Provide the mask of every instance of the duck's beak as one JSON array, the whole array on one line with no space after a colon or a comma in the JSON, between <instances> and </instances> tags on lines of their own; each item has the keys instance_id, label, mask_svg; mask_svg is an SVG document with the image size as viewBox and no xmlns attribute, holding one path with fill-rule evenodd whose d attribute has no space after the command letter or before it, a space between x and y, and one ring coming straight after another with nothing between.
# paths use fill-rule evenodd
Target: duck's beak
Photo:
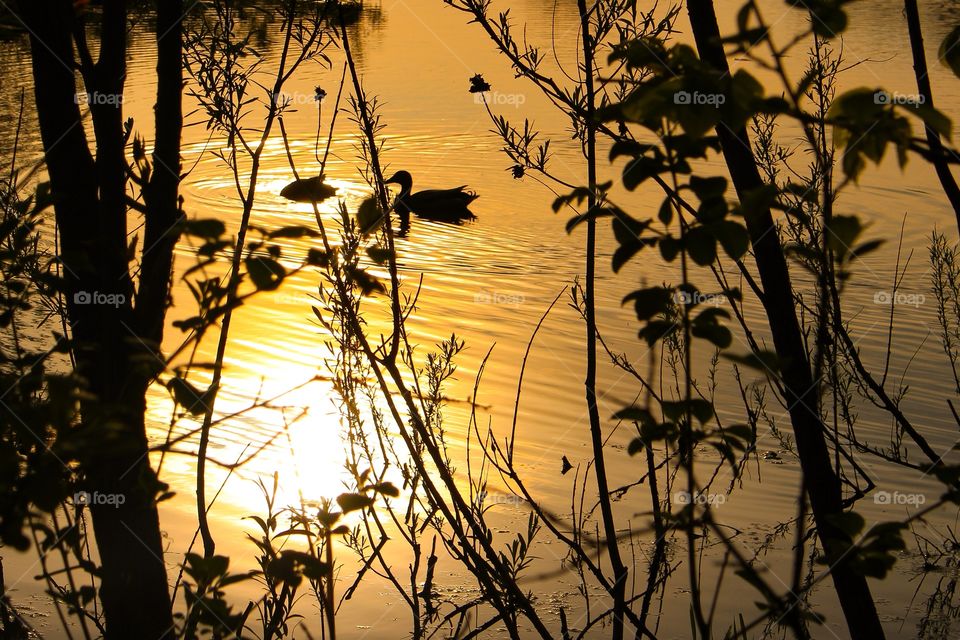
<instances>
[{"instance_id":1,"label":"duck's beak","mask_svg":"<svg viewBox=\"0 0 960 640\"><path fill-rule=\"evenodd\" d=\"M394 175L384 181L384 184L388 184L392 183L395 184L399 184L398 178L398 174L396 172Z\"/></svg>"}]
</instances>

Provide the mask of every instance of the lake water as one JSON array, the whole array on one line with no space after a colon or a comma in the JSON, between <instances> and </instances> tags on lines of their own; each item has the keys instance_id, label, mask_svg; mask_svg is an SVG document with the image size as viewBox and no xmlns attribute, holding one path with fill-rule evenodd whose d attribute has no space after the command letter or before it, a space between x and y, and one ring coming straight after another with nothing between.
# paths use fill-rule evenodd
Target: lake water
<instances>
[{"instance_id":1,"label":"lake water","mask_svg":"<svg viewBox=\"0 0 960 640\"><path fill-rule=\"evenodd\" d=\"M412 172L416 189L469 185L482 195L474 206L478 221L460 227L415 220L410 235L397 241L402 277L412 291L423 274L419 306L409 325L413 340L425 349L455 333L466 341L446 422L455 456L462 456L474 380L483 357L492 349L477 399L482 419L503 435L509 430L520 364L533 328L556 295L582 273L582 233L565 234L566 214L551 213L552 194L533 179L513 180L485 110L468 91L470 76L481 72L501 98L493 109L517 121L529 116L554 143L553 169L563 180L582 185L586 178L565 122L531 86L516 79L477 26L438 0L369 1L351 35L366 90L382 100L386 164ZM955 221L931 169L913 161L904 172L888 161L840 196L839 212L857 214L872 223L868 235L889 240L881 252L860 264L844 301L866 363L879 365L886 349L890 307L873 303L877 293L891 290L899 235L903 234L901 254L913 256L901 290L926 297L922 304L897 307L889 381L910 388L903 405L935 449L946 452L958 440L946 401L956 394L939 342L925 247L934 228L956 239ZM213 432L210 456L229 464L267 444L259 455L230 476L214 466L207 481L210 496L223 486L210 513L219 551L233 557L236 569L253 556L244 518L264 506L254 479L279 472L282 501L315 500L342 492L344 447L331 384L320 379L284 396L276 405L308 408L308 416L285 429L282 410L265 408L226 421ZM591 457L583 394L583 330L575 311L561 301L544 323L528 363L518 423L518 455L527 481L550 508L568 512L574 474L560 475L562 455L583 470ZM311 319L319 275L308 270L240 309L234 317L218 417L245 408L253 398L280 395L325 372L326 337ZM843 50L847 62L862 62L843 74L840 87L879 86L904 94L916 93L901 2L881 0L854 4ZM750 554L777 523L795 517L799 467L786 452L779 461L760 460L747 466L742 485L716 511L717 518L743 532L736 539ZM598 286L599 324L605 341L643 368L647 358L632 311L619 301L640 282L677 281L675 267L643 254L619 275L610 272L611 234L603 227ZM219 148L194 112L184 133L184 167L194 167L182 188L190 215L221 218L234 230L241 216L231 175L211 151ZM920 557L905 552L892 579L872 583L890 638L915 638L928 596L942 575L919 573ZM368 579L337 616L343 638L400 638L408 624L406 607L386 583ZM546 68L574 69L572 49L579 28L575 3L510 2L514 20L527 23L527 39L558 51ZM625 452L633 430L608 418L638 395L637 385L608 365L600 375L600 409L611 446L608 457L613 487L633 482L646 468ZM280 199L279 190L292 178L279 135L267 148L252 223L266 228L313 223L312 209ZM193 456L167 454L161 476L178 493L160 512L173 564L191 542L195 520ZM921 2L937 106L960 122L960 82L935 62L937 45L960 16L958 2ZM155 75L149 24L135 26L124 110L145 133L151 130ZM327 172L352 210L368 194L355 169L357 136L346 117L339 119ZM0 108L3 145L7 145L21 87L31 86L24 42L0 44L0 85L8 99ZM307 64L285 90L297 99L312 96L318 84L328 91L322 119L328 126L343 58L331 49L332 69ZM301 174L313 172L317 107L305 100L300 110L284 118ZM30 603L42 632L54 629L53 617L45 620L34 568L26 558L4 559L15 602ZM689 637L684 571L668 584L659 627L662 638ZM882 490L937 497L938 483L857 457ZM721 594L722 628L738 610L750 619L755 593L730 575ZM570 574L530 583L542 599L576 607L577 579ZM834 595L828 586L815 592L813 600L828 620L814 637L847 637ZM858 435L881 447L889 441L890 422L870 406L861 406ZM158 386L151 396L151 440L158 444L167 438L170 405L166 391ZM661 199L654 191L619 192L616 203L639 217L654 215ZM802 29L803 14L769 0L763 4L779 35ZM743 420L737 389L725 373L717 390L722 419ZM644 488L618 503L618 510L642 527L649 519L649 497ZM904 517L908 507L876 504L868 498L857 509L871 521ZM518 505L494 507L502 532L524 525L527 512ZM442 590L469 592L471 581L449 565L436 578ZM564 553L556 543L537 547L540 571L556 570ZM172 318L192 316L190 295L178 279ZM777 569L789 554L790 539L776 541L762 562ZM260 46L269 64L277 55L277 25L267 25L268 40ZM193 264L192 248L184 241L176 252L179 272ZM958 514L943 510L930 524L943 533ZM40 150L34 122L29 121L25 152ZM731 28L737 3L722 2L724 28ZM304 256L309 244L290 240L284 254ZM757 449L779 450L777 439L766 433ZM196 359L212 361L216 343L208 341ZM747 318L763 327L763 312L749 304ZM164 347L173 351L182 336L171 328ZM777 406L769 407L782 430L790 425ZM787 586L790 575L767 574L774 586ZM601 180L618 176L620 167L601 166ZM790 61L796 78L804 61L799 51ZM352 564L347 559L342 582L350 584ZM704 571L708 577L717 563L707 555ZM196 427L183 420L176 433Z\"/></svg>"}]
</instances>

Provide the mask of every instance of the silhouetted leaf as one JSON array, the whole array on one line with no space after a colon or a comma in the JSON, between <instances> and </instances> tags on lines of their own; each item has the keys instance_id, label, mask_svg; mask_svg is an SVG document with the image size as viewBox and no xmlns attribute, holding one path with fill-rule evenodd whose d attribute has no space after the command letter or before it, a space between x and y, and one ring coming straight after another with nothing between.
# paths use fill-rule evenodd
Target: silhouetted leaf
<instances>
[{"instance_id":1,"label":"silhouetted leaf","mask_svg":"<svg viewBox=\"0 0 960 640\"><path fill-rule=\"evenodd\" d=\"M613 207L593 207L584 213L573 217L566 223L565 229L567 233L572 232L576 227L585 222L605 217L609 217L622 214L620 210Z\"/></svg>"},{"instance_id":2,"label":"silhouetted leaf","mask_svg":"<svg viewBox=\"0 0 960 640\"><path fill-rule=\"evenodd\" d=\"M674 293L672 289L663 287L653 287L632 292L623 298L623 303L633 302L638 319L642 321L647 321L658 315L663 313L669 309Z\"/></svg>"},{"instance_id":3,"label":"silhouetted leaf","mask_svg":"<svg viewBox=\"0 0 960 640\"><path fill-rule=\"evenodd\" d=\"M708 401L701 398L693 398L688 401L683 400L677 401L665 401L661 403L664 414L667 418L673 421L677 421L686 416L688 411L701 423L705 423L713 417L714 413L713 405Z\"/></svg>"},{"instance_id":4,"label":"silhouetted leaf","mask_svg":"<svg viewBox=\"0 0 960 640\"><path fill-rule=\"evenodd\" d=\"M667 336L677 331L679 327L677 323L664 320L654 320L647 323L639 332L639 336L646 341L648 345L652 346L657 342Z\"/></svg>"},{"instance_id":5,"label":"silhouetted leaf","mask_svg":"<svg viewBox=\"0 0 960 640\"><path fill-rule=\"evenodd\" d=\"M682 245L677 239L670 235L668 235L661 238L658 243L661 255L666 262L672 262L680 252Z\"/></svg>"},{"instance_id":6,"label":"silhouetted leaf","mask_svg":"<svg viewBox=\"0 0 960 640\"><path fill-rule=\"evenodd\" d=\"M754 430L751 426L743 424L738 424L723 428L722 433L723 437L734 439L740 441L742 450L748 448L756 439L756 434Z\"/></svg>"},{"instance_id":7,"label":"silhouetted leaf","mask_svg":"<svg viewBox=\"0 0 960 640\"><path fill-rule=\"evenodd\" d=\"M739 223L732 220L724 220L709 226L709 230L720 243L726 253L733 259L740 259L748 250L750 246L750 239L746 228Z\"/></svg>"},{"instance_id":8,"label":"silhouetted leaf","mask_svg":"<svg viewBox=\"0 0 960 640\"><path fill-rule=\"evenodd\" d=\"M382 265L388 263L393 256L393 252L387 248L375 246L370 246L366 251L369 257L376 263Z\"/></svg>"},{"instance_id":9,"label":"silhouetted leaf","mask_svg":"<svg viewBox=\"0 0 960 640\"><path fill-rule=\"evenodd\" d=\"M384 221L384 215L375 197L371 196L363 201L358 210L357 219L360 231L363 235L368 235L377 229Z\"/></svg>"},{"instance_id":10,"label":"silhouetted leaf","mask_svg":"<svg viewBox=\"0 0 960 640\"><path fill-rule=\"evenodd\" d=\"M695 263L701 266L706 266L712 264L716 259L716 238L703 227L693 227L686 232L685 239L686 246L688 253Z\"/></svg>"},{"instance_id":11,"label":"silhouetted leaf","mask_svg":"<svg viewBox=\"0 0 960 640\"><path fill-rule=\"evenodd\" d=\"M653 416L647 408L643 407L631 406L618 411L613 415L613 419L622 420L628 420L642 423L653 423L654 421Z\"/></svg>"},{"instance_id":12,"label":"silhouetted leaf","mask_svg":"<svg viewBox=\"0 0 960 640\"><path fill-rule=\"evenodd\" d=\"M210 218L205 219L184 219L181 224L183 233L192 236L208 239L214 239L218 238L225 233L226 229L225 225L221 220Z\"/></svg>"},{"instance_id":13,"label":"silhouetted leaf","mask_svg":"<svg viewBox=\"0 0 960 640\"><path fill-rule=\"evenodd\" d=\"M623 156L636 157L655 148L655 145L640 142L633 140L617 140L611 147L608 159L612 162Z\"/></svg>"},{"instance_id":14,"label":"silhouetted leaf","mask_svg":"<svg viewBox=\"0 0 960 640\"><path fill-rule=\"evenodd\" d=\"M267 234L270 239L284 238L318 237L319 233L312 228L300 225L292 225L279 228L271 231Z\"/></svg>"},{"instance_id":15,"label":"silhouetted leaf","mask_svg":"<svg viewBox=\"0 0 960 640\"><path fill-rule=\"evenodd\" d=\"M671 197L667 196L662 203L658 212L658 218L664 225L668 225L672 222L675 206Z\"/></svg>"},{"instance_id":16,"label":"silhouetted leaf","mask_svg":"<svg viewBox=\"0 0 960 640\"><path fill-rule=\"evenodd\" d=\"M624 187L631 191L633 191L648 179L654 176L668 171L669 167L666 162L666 158L658 148L653 148L651 152L653 156L643 155L637 156L628 162L623 169L622 180Z\"/></svg>"},{"instance_id":17,"label":"silhouetted leaf","mask_svg":"<svg viewBox=\"0 0 960 640\"><path fill-rule=\"evenodd\" d=\"M844 172L855 180L866 166L866 159L879 164L891 144L895 145L899 164L904 167L908 157L907 153L912 140L912 131L910 121L895 110L882 90L861 87L841 94L834 101L828 114L834 125L834 138L838 147L844 149L843 162Z\"/></svg>"},{"instance_id":18,"label":"silhouetted leaf","mask_svg":"<svg viewBox=\"0 0 960 640\"><path fill-rule=\"evenodd\" d=\"M863 227L858 217L852 216L834 215L828 223L827 244L839 256L843 256L852 249L863 229Z\"/></svg>"},{"instance_id":19,"label":"silhouetted leaf","mask_svg":"<svg viewBox=\"0 0 960 640\"><path fill-rule=\"evenodd\" d=\"M827 516L828 523L835 527L850 539L854 539L863 529L865 521L862 515L851 511Z\"/></svg>"},{"instance_id":20,"label":"silhouetted leaf","mask_svg":"<svg viewBox=\"0 0 960 640\"><path fill-rule=\"evenodd\" d=\"M311 247L308 251L306 261L306 263L312 266L326 267L329 263L329 254L324 250Z\"/></svg>"},{"instance_id":21,"label":"silhouetted leaf","mask_svg":"<svg viewBox=\"0 0 960 640\"><path fill-rule=\"evenodd\" d=\"M307 553L293 550L281 550L279 556L274 558L267 564L265 572L271 577L293 586L298 586L304 577L315 581L320 580L329 574L330 566Z\"/></svg>"},{"instance_id":22,"label":"silhouetted leaf","mask_svg":"<svg viewBox=\"0 0 960 640\"><path fill-rule=\"evenodd\" d=\"M850 254L850 259L853 260L858 259L875 251L881 247L885 242L885 240L879 239L877 240L867 241L857 246Z\"/></svg>"},{"instance_id":23,"label":"silhouetted leaf","mask_svg":"<svg viewBox=\"0 0 960 640\"><path fill-rule=\"evenodd\" d=\"M376 292L382 293L386 291L385 286L376 278L364 270L359 268L350 268L345 270L345 274L348 281L359 288L364 295L369 295Z\"/></svg>"},{"instance_id":24,"label":"silhouetted leaf","mask_svg":"<svg viewBox=\"0 0 960 640\"><path fill-rule=\"evenodd\" d=\"M358 493L345 493L337 496L336 501L345 514L346 513L370 507L375 503L373 497Z\"/></svg>"},{"instance_id":25,"label":"silhouetted leaf","mask_svg":"<svg viewBox=\"0 0 960 640\"><path fill-rule=\"evenodd\" d=\"M491 85L485 81L481 74L476 74L470 78L470 86L469 93L480 93L490 91Z\"/></svg>"},{"instance_id":26,"label":"silhouetted leaf","mask_svg":"<svg viewBox=\"0 0 960 640\"><path fill-rule=\"evenodd\" d=\"M717 308L709 308L702 311L691 323L691 332L694 337L705 339L721 349L729 347L732 342L732 334L728 328L719 323L719 318L729 318L729 314L725 310Z\"/></svg>"},{"instance_id":27,"label":"silhouetted leaf","mask_svg":"<svg viewBox=\"0 0 960 640\"><path fill-rule=\"evenodd\" d=\"M613 270L617 272L639 251L644 247L655 243L655 238L643 238L644 233L652 223L652 220L638 221L627 215L623 214L615 217L613 221L613 227L614 235L619 245L613 256L612 263Z\"/></svg>"},{"instance_id":28,"label":"silhouetted leaf","mask_svg":"<svg viewBox=\"0 0 960 640\"><path fill-rule=\"evenodd\" d=\"M278 262L274 259L262 256L252 256L246 259L246 263L248 274L258 290L265 291L275 290L279 287L286 275L286 269Z\"/></svg>"},{"instance_id":29,"label":"silhouetted leaf","mask_svg":"<svg viewBox=\"0 0 960 640\"><path fill-rule=\"evenodd\" d=\"M914 111L924 122L928 126L938 134L948 139L952 138L952 124L950 119L942 112L927 104L915 104L907 107Z\"/></svg>"},{"instance_id":30,"label":"silhouetted leaf","mask_svg":"<svg viewBox=\"0 0 960 640\"><path fill-rule=\"evenodd\" d=\"M202 392L185 379L179 376L174 376L168 381L166 386L173 396L176 402L193 415L200 415L206 412L207 407L207 403L212 393L210 389Z\"/></svg>"},{"instance_id":31,"label":"silhouetted leaf","mask_svg":"<svg viewBox=\"0 0 960 640\"><path fill-rule=\"evenodd\" d=\"M940 46L939 51L939 58L942 63L950 68L956 76L960 77L960 26L957 26L945 37Z\"/></svg>"},{"instance_id":32,"label":"silhouetted leaf","mask_svg":"<svg viewBox=\"0 0 960 640\"><path fill-rule=\"evenodd\" d=\"M727 187L727 180L723 177L711 177L705 178L697 176L693 176L690 180L690 187L700 201L704 201L719 197L723 197Z\"/></svg>"},{"instance_id":33,"label":"silhouetted leaf","mask_svg":"<svg viewBox=\"0 0 960 640\"><path fill-rule=\"evenodd\" d=\"M756 353L750 353L743 355L726 353L721 356L738 364L770 374L777 374L780 368L779 360L775 352L766 350Z\"/></svg>"},{"instance_id":34,"label":"silhouetted leaf","mask_svg":"<svg viewBox=\"0 0 960 640\"><path fill-rule=\"evenodd\" d=\"M829 39L836 37L846 29L847 23L847 16L841 6L853 0L788 0L789 4L809 11L811 20L811 27L817 35Z\"/></svg>"},{"instance_id":35,"label":"silhouetted leaf","mask_svg":"<svg viewBox=\"0 0 960 640\"><path fill-rule=\"evenodd\" d=\"M377 484L372 487L375 492L391 497L397 497L400 495L400 491L392 483L388 482L383 482Z\"/></svg>"}]
</instances>

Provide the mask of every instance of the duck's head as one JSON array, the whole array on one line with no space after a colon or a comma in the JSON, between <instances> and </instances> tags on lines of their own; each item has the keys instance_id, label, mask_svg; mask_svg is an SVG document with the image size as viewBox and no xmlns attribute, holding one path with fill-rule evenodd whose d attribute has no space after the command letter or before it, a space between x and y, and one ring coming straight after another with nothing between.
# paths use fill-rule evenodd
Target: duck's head
<instances>
[{"instance_id":1,"label":"duck's head","mask_svg":"<svg viewBox=\"0 0 960 640\"><path fill-rule=\"evenodd\" d=\"M389 179L385 180L385 184L389 183L398 184L401 188L401 192L409 193L412 188L413 181L410 173L404 170L395 172Z\"/></svg>"}]
</instances>

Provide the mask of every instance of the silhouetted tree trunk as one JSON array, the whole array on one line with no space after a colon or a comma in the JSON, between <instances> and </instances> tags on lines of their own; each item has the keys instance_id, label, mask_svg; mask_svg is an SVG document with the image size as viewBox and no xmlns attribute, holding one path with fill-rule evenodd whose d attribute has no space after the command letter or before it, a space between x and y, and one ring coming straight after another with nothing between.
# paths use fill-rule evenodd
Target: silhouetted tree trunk
<instances>
[{"instance_id":1,"label":"silhouetted tree trunk","mask_svg":"<svg viewBox=\"0 0 960 640\"><path fill-rule=\"evenodd\" d=\"M161 365L159 350L168 293L175 224L179 216L178 190L181 117L180 2L158 2L158 98L156 112L155 170L144 188L146 232L137 304L134 309L134 286L127 261L127 172L121 99L126 69L127 14L125 0L104 0L98 61L93 61L87 48L83 26L69 0L22 3L22 11L30 30L37 112L53 196L65 282L64 291L78 372L92 398L81 403L83 444L77 455L90 492L123 496L123 504L91 504L94 532L100 557L101 594L108 638L167 638L173 636L173 624L156 500L161 487L150 465L145 427L145 391ZM97 155L91 155L78 104L74 69L79 67L87 92L95 95L90 104ZM93 294L116 296L111 304L97 304Z\"/></svg>"},{"instance_id":2,"label":"silhouetted tree trunk","mask_svg":"<svg viewBox=\"0 0 960 640\"><path fill-rule=\"evenodd\" d=\"M919 94L925 105L934 108L934 102L925 53L918 5L916 0L905 0L905 9L917 83ZM932 162L943 189L954 211L960 229L960 189L950 169L940 135L930 125L925 125L925 131L932 157Z\"/></svg>"},{"instance_id":3,"label":"silhouetted tree trunk","mask_svg":"<svg viewBox=\"0 0 960 640\"><path fill-rule=\"evenodd\" d=\"M820 541L828 556L838 557L846 536L830 519L842 512L842 485L832 466L818 407L818 384L814 381L795 309L794 296L787 263L769 208L750 216L746 220L764 293L763 302L781 369L781 375L803 475L804 486L809 498ZM831 574L851 636L855 639L881 639L884 635L866 579L842 560L831 568ZM740 199L763 185L748 134L742 127L735 131L722 122L716 129L732 181ZM723 47L712 0L689 0L687 6L692 29L701 61L729 74L729 67Z\"/></svg>"}]
</instances>

